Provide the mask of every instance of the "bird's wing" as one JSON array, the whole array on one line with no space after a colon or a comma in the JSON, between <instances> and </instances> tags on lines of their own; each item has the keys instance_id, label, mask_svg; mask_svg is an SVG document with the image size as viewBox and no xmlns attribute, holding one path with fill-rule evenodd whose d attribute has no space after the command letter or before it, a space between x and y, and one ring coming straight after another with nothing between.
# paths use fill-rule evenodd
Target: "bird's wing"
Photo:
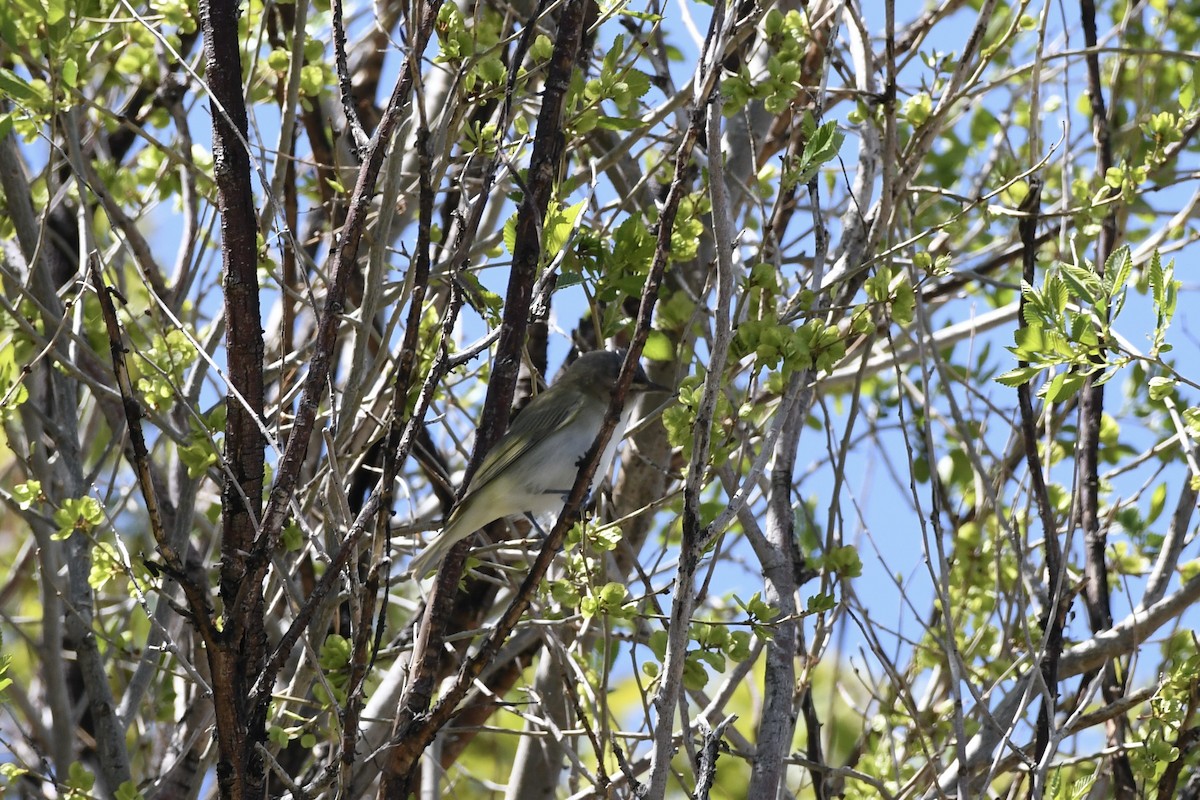
<instances>
[{"instance_id":1,"label":"bird's wing","mask_svg":"<svg viewBox=\"0 0 1200 800\"><path fill-rule=\"evenodd\" d=\"M544 393L536 398L517 416L509 430L489 451L479 469L472 479L468 491L468 495L478 492L510 465L522 457L531 449L572 423L580 415L582 403L556 403L538 402L548 395Z\"/></svg>"}]
</instances>

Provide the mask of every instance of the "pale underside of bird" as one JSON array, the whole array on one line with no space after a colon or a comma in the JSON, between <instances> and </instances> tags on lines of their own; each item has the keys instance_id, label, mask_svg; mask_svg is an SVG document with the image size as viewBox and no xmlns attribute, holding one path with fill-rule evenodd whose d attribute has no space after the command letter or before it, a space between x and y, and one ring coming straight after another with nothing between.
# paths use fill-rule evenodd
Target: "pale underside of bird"
<instances>
[{"instance_id":1,"label":"pale underside of bird","mask_svg":"<svg viewBox=\"0 0 1200 800\"><path fill-rule=\"evenodd\" d=\"M602 427L624 356L606 350L585 354L571 364L554 384L534 398L514 420L509 430L488 453L441 532L409 563L412 576L421 578L436 567L453 545L495 520L519 515L556 519L561 512L584 459ZM621 416L598 461L592 485L597 485L607 476L618 448L642 392L669 390L649 381L639 364Z\"/></svg>"}]
</instances>

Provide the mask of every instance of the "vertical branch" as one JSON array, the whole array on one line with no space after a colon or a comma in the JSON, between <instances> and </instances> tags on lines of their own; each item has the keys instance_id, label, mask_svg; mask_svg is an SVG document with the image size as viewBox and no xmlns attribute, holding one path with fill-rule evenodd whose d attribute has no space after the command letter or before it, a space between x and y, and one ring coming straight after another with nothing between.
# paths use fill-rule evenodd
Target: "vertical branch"
<instances>
[{"instance_id":1,"label":"vertical branch","mask_svg":"<svg viewBox=\"0 0 1200 800\"><path fill-rule=\"evenodd\" d=\"M263 339L257 275L258 235L246 142L247 120L241 84L240 46L237 30L238 8L232 0L208 0L201 4L208 80L212 106L214 165L221 225L227 359L230 390L227 402L226 465L237 486L228 481L223 488L222 595L228 603L237 596L238 584L246 571L245 554L251 551L261 507L265 442L261 427L263 400Z\"/></svg>"},{"instance_id":2,"label":"vertical branch","mask_svg":"<svg viewBox=\"0 0 1200 800\"><path fill-rule=\"evenodd\" d=\"M90 536L78 529L67 538L64 546L52 541L41 559L48 571L43 577L43 597L49 600L42 613L55 616L46 633L48 683L52 706L59 713L69 713L67 706L76 700L70 697L63 649L75 650L75 661L93 726L89 733L94 737L100 775L110 792L131 779L129 758L106 669L106 658L101 653L94 628L95 604L89 577L92 565ZM21 253L28 265L31 293L38 303L44 329L48 331L62 327L68 312L57 293L55 275L69 276L75 270L44 237L45 229L36 221L30 187L11 131L0 143L0 185L3 189L5 211L12 219ZM44 484L60 500L78 498L87 493L79 431L78 386L74 378L56 366L71 364L71 352L54 345L53 357L57 364L44 363L44 407L38 423L49 446L44 447L40 437L31 440ZM65 771L74 759L71 714L65 720L54 719L54 754L57 766ZM56 584L64 554L67 570L65 587Z\"/></svg>"},{"instance_id":3,"label":"vertical branch","mask_svg":"<svg viewBox=\"0 0 1200 800\"><path fill-rule=\"evenodd\" d=\"M218 646L207 648L212 673L218 745L217 779L222 797L243 800L261 797L265 787L263 761L254 744L266 740L262 716L250 701L252 683L262 668L266 645L261 584L249 575L248 557L253 548L260 517L264 475L265 438L262 430L264 346L257 275L258 235L247 147L247 115L243 99L237 0L202 0L200 7L213 126L214 173L221 224L228 387L222 519L220 593L225 604L224 630Z\"/></svg>"},{"instance_id":4,"label":"vertical branch","mask_svg":"<svg viewBox=\"0 0 1200 800\"><path fill-rule=\"evenodd\" d=\"M344 715L342 761L345 768L353 761L362 701L362 681L366 678L367 636L372 630L369 618L380 582L379 574L390 551L390 516L396 479L400 469L402 419L406 413L417 357L421 324L431 269L431 229L435 191L433 187L431 137L422 101L418 98L417 106L420 123L416 138L419 192L416 245L412 276L412 291L402 346L399 354L380 485L382 496L376 522L375 539L363 610L355 640L355 649L349 694ZM373 659L381 644L386 608L386 598L380 598L379 619L375 622ZM410 427L422 425L420 419L410 419ZM452 309L449 313L452 317L457 313Z\"/></svg>"},{"instance_id":5,"label":"vertical branch","mask_svg":"<svg viewBox=\"0 0 1200 800\"><path fill-rule=\"evenodd\" d=\"M534 285L543 255L542 228L551 195L555 188L566 146L562 126L565 102L583 33L584 0L574 0L564 7L544 87L524 195L517 211L516 238L498 344L472 461L462 482L465 487L485 453L507 428L508 414L519 373ZM401 699L394 730L402 731L428 707L432 695L440 642L451 611L462 566L471 541L465 540L451 549L442 565L422 618L412 657L412 672ZM388 762L380 791L380 797L403 796L409 785L412 769L436 729L425 726L429 736L410 737L411 747L397 748Z\"/></svg>"},{"instance_id":6,"label":"vertical branch","mask_svg":"<svg viewBox=\"0 0 1200 800\"><path fill-rule=\"evenodd\" d=\"M1101 528L1099 513L1099 440L1104 401L1104 386L1095 382L1098 371L1088 376L1081 393L1079 407L1079 434L1077 471L1079 523L1084 533L1085 563L1085 582L1084 593L1090 626L1093 633L1112 628L1112 619L1106 560L1107 532ZM1103 92L1099 61L1094 0L1080 0L1081 19L1087 52L1085 57L1094 142L1097 150L1096 175L1103 178L1113 163L1109 124ZM1109 724L1109 741L1117 749L1112 759L1116 797L1131 798L1137 794L1131 767L1123 748L1125 733L1124 717L1118 716ZM1101 225L1096 254L1096 271L1103 278L1106 263L1116 244L1116 205L1111 203ZM1123 694L1122 680L1116 673L1116 665L1110 661L1103 669L1102 692L1106 702L1114 702ZM1096 358L1105 358L1102 350Z\"/></svg>"},{"instance_id":7,"label":"vertical branch","mask_svg":"<svg viewBox=\"0 0 1200 800\"><path fill-rule=\"evenodd\" d=\"M39 553L42 612L44 622L41 645L45 653L42 662L47 689L53 737L50 748L55 768L64 774L74 759L74 734L70 699L66 679L63 626L65 604L58 578L62 564L62 546L45 534L38 537L43 546ZM19 152L16 134L11 130L0 139L0 184L4 197L4 212L12 223L20 251L28 266L30 283L34 294L46 310L43 314L45 329L52 330L59 322L51 317L55 310L61 318L62 309L49 275L63 271L59 250L41 241L31 193L31 184ZM39 417L34 425L26 425L28 442L38 441L37 428L42 427ZM65 376L56 376L57 370L50 370L50 381L63 380ZM34 528L35 534L43 534L42 528ZM50 472L46 470L45 479L49 482Z\"/></svg>"},{"instance_id":8,"label":"vertical branch","mask_svg":"<svg viewBox=\"0 0 1200 800\"><path fill-rule=\"evenodd\" d=\"M659 686L652 703L658 723L654 732L649 783L643 796L657 800L664 796L671 771L675 709L680 697L690 621L696 600L692 587L708 540L700 520L700 496L710 450L710 438L718 391L721 386L732 330L730 322L733 288L732 263L733 231L725 189L720 143L721 103L714 78L719 71L729 30L726 20L727 7L719 1L714 6L696 81L695 104L687 131L676 156L675 175L667 201L682 194L692 149L702 127L706 125L709 151L709 186L713 202L714 239L717 257L717 302L710 362L694 426L696 439L685 484L681 550L668 629L668 641ZM660 242L671 235L672 220L664 213L658 233Z\"/></svg>"},{"instance_id":9,"label":"vertical branch","mask_svg":"<svg viewBox=\"0 0 1200 800\"><path fill-rule=\"evenodd\" d=\"M332 23L336 70L338 77L338 88L344 114L351 133L354 144L360 154L369 146L369 139L358 116L353 97L351 78L346 55L345 29L343 23L343 5L341 0L333 0L332 5L333 18Z\"/></svg>"},{"instance_id":10,"label":"vertical branch","mask_svg":"<svg viewBox=\"0 0 1200 800\"><path fill-rule=\"evenodd\" d=\"M193 620L208 646L216 645L216 631L212 626L204 587L198 587L184 575L185 567L182 559L170 542L163 523L151 471L150 456L141 422L145 414L134 390L125 358L126 349L112 298L115 291L107 286L104 280L98 255L93 252L88 257L90 281L96 292L110 347L114 373L121 396L131 444L132 464L145 505L151 534L156 544L156 549L172 577L181 581L194 616Z\"/></svg>"},{"instance_id":11,"label":"vertical branch","mask_svg":"<svg viewBox=\"0 0 1200 800\"><path fill-rule=\"evenodd\" d=\"M413 81L442 0L427 0L421 4L422 15L413 32L413 41L408 58L365 154L349 203L345 220L330 259L328 291L317 323L312 358L305 376L293 426L262 516L262 532L255 544L253 566L256 575L265 573L269 557L276 544L298 481L321 400L327 384L340 317L345 301L350 275L354 269L374 195L377 179L390 143L412 90Z\"/></svg>"},{"instance_id":12,"label":"vertical branch","mask_svg":"<svg viewBox=\"0 0 1200 800\"><path fill-rule=\"evenodd\" d=\"M1065 576L1057 527L1039 455L1037 427L1030 385L1026 383L1017 388L1024 451L1030 478L1030 488L1042 525L1045 544L1045 582L1050 592L1042 622L1045 643L1040 662L1043 690L1043 698L1037 721L1034 761L1040 764L1048 749L1058 694L1058 662L1061 654L1063 629L1067 607L1063 600ZM1030 180L1028 195L1019 210L1025 215L1018 221L1022 244L1023 282L1033 286L1036 266L1036 238L1040 207L1041 180ZM1019 302L1018 325L1025 327L1024 309L1026 301L1023 295ZM1042 772L1033 780L1040 781ZM1022 360L1019 366L1027 366Z\"/></svg>"},{"instance_id":13,"label":"vertical branch","mask_svg":"<svg viewBox=\"0 0 1200 800\"><path fill-rule=\"evenodd\" d=\"M1080 407L1079 444L1080 522L1086 535L1085 592L1089 618L1093 632L1111 627L1112 619L1107 587L1107 574L1105 558L1106 535L1100 530L1098 514L1098 458L1099 429L1103 408L1103 385L1098 385L1089 377L1081 396ZM1088 92L1092 110L1093 134L1097 150L1096 175L1103 176L1112 163L1107 117L1102 89L1098 55L1092 52L1087 55ZM1096 270L1102 276L1106 261L1115 244L1115 217L1111 211L1103 220L1096 253ZM1086 45L1090 49L1096 47L1095 9L1092 0L1081 0L1081 11Z\"/></svg>"},{"instance_id":14,"label":"vertical branch","mask_svg":"<svg viewBox=\"0 0 1200 800\"><path fill-rule=\"evenodd\" d=\"M795 661L798 637L796 598L796 577L794 515L792 507L792 483L798 440L808 407L802 403L791 403L775 446L775 462L771 472L765 531L769 549L762 557L765 602L778 609L780 622L775 625L773 637L767 642L762 709L757 738L757 756L752 763L748 797L775 797L783 783L786 770L785 758L791 749L797 718L794 702L795 684ZM811 774L816 797L823 797L824 774L814 769ZM808 744L820 746L817 731L810 727ZM793 381L788 386L789 394L798 391L797 383Z\"/></svg>"}]
</instances>

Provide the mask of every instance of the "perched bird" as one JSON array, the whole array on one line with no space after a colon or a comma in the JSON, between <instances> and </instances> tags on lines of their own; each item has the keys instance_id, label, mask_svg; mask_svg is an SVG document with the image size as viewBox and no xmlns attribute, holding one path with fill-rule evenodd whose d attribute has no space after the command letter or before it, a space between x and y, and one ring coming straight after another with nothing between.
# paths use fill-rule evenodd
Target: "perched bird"
<instances>
[{"instance_id":1,"label":"perched bird","mask_svg":"<svg viewBox=\"0 0 1200 800\"><path fill-rule=\"evenodd\" d=\"M623 361L623 353L596 350L578 357L549 388L540 393L517 415L509 430L488 452L442 530L410 564L410 573L418 579L435 569L452 546L494 520L521 514L538 515L561 512L586 454L600 432ZM599 460L593 481L599 482L608 472L617 447L632 416L637 395L649 391L672 391L649 380L639 363L620 420Z\"/></svg>"}]
</instances>

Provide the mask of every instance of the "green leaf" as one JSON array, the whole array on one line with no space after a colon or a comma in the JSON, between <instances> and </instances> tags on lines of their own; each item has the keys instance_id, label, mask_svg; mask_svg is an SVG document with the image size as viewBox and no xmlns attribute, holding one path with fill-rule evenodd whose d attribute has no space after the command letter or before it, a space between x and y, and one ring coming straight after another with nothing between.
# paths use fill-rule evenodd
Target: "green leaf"
<instances>
[{"instance_id":1,"label":"green leaf","mask_svg":"<svg viewBox=\"0 0 1200 800\"><path fill-rule=\"evenodd\" d=\"M818 126L805 144L804 150L794 171L793 180L800 185L808 183L820 167L837 156L845 136L838 128L836 122L830 121Z\"/></svg>"},{"instance_id":2,"label":"green leaf","mask_svg":"<svg viewBox=\"0 0 1200 800\"><path fill-rule=\"evenodd\" d=\"M27 82L9 69L0 68L0 96L6 96L20 103L40 103L43 96Z\"/></svg>"},{"instance_id":3,"label":"green leaf","mask_svg":"<svg viewBox=\"0 0 1200 800\"><path fill-rule=\"evenodd\" d=\"M13 487L12 493L14 500L16 500L20 509L25 510L30 508L34 503L46 499L42 494L41 482L36 480L30 480Z\"/></svg>"},{"instance_id":4,"label":"green leaf","mask_svg":"<svg viewBox=\"0 0 1200 800\"><path fill-rule=\"evenodd\" d=\"M915 307L915 293L906 273L901 273L903 280L895 287L891 307L893 321L902 326L907 326L913 322Z\"/></svg>"},{"instance_id":5,"label":"green leaf","mask_svg":"<svg viewBox=\"0 0 1200 800\"><path fill-rule=\"evenodd\" d=\"M706 650L702 650L695 653L696 657L705 663L716 672L724 672L725 666L725 658L723 654Z\"/></svg>"},{"instance_id":6,"label":"green leaf","mask_svg":"<svg viewBox=\"0 0 1200 800\"><path fill-rule=\"evenodd\" d=\"M117 789L114 796L118 800L140 800L144 797L138 789L136 784L132 781L124 781Z\"/></svg>"},{"instance_id":7,"label":"green leaf","mask_svg":"<svg viewBox=\"0 0 1200 800\"><path fill-rule=\"evenodd\" d=\"M627 596L628 592L625 584L618 582L609 582L599 589L598 595L602 603L609 607L620 606L624 601Z\"/></svg>"},{"instance_id":8,"label":"green leaf","mask_svg":"<svg viewBox=\"0 0 1200 800\"><path fill-rule=\"evenodd\" d=\"M672 341L665 333L653 329L649 334L643 350L643 355L650 360L661 362L669 362L675 359L674 347Z\"/></svg>"},{"instance_id":9,"label":"green leaf","mask_svg":"<svg viewBox=\"0 0 1200 800\"><path fill-rule=\"evenodd\" d=\"M334 670L343 668L349 664L352 651L352 645L349 639L337 634L329 634L322 644L318 658L319 665L325 670Z\"/></svg>"},{"instance_id":10,"label":"green leaf","mask_svg":"<svg viewBox=\"0 0 1200 800\"><path fill-rule=\"evenodd\" d=\"M630 131L640 129L643 125L642 121L635 118L603 116L598 116L595 120L593 127L605 130L618 131Z\"/></svg>"},{"instance_id":11,"label":"green leaf","mask_svg":"<svg viewBox=\"0 0 1200 800\"><path fill-rule=\"evenodd\" d=\"M1065 281L1056 273L1047 276L1043 290L1047 306L1053 316L1061 315L1065 310L1069 299L1069 295Z\"/></svg>"},{"instance_id":12,"label":"green leaf","mask_svg":"<svg viewBox=\"0 0 1200 800\"><path fill-rule=\"evenodd\" d=\"M1190 434L1194 438L1200 438L1200 407L1192 406L1182 411L1182 416Z\"/></svg>"},{"instance_id":13,"label":"green leaf","mask_svg":"<svg viewBox=\"0 0 1200 800\"><path fill-rule=\"evenodd\" d=\"M925 92L919 92L906 101L901 110L901 116L915 127L919 127L927 121L932 111L932 100L929 94Z\"/></svg>"},{"instance_id":14,"label":"green leaf","mask_svg":"<svg viewBox=\"0 0 1200 800\"><path fill-rule=\"evenodd\" d=\"M510 255L515 253L517 215L514 213L505 221L502 232L502 236L505 247Z\"/></svg>"},{"instance_id":15,"label":"green leaf","mask_svg":"<svg viewBox=\"0 0 1200 800\"><path fill-rule=\"evenodd\" d=\"M1194 559L1180 564L1177 569L1183 581L1187 582L1198 575L1200 575L1200 559Z\"/></svg>"},{"instance_id":16,"label":"green leaf","mask_svg":"<svg viewBox=\"0 0 1200 800\"><path fill-rule=\"evenodd\" d=\"M623 80L627 87L631 99L640 99L648 93L652 84L650 77L643 71L636 69L628 69L623 76Z\"/></svg>"},{"instance_id":17,"label":"green leaf","mask_svg":"<svg viewBox=\"0 0 1200 800\"><path fill-rule=\"evenodd\" d=\"M72 58L67 58L62 62L61 75L64 83L68 86L74 88L78 86L78 78L79 70L77 62Z\"/></svg>"},{"instance_id":18,"label":"green leaf","mask_svg":"<svg viewBox=\"0 0 1200 800\"><path fill-rule=\"evenodd\" d=\"M546 224L543 229L543 244L544 252L551 256L557 255L564 248L572 233L581 214L587 203L586 199L564 209L554 203L547 214ZM507 242L507 226L506 228L506 244Z\"/></svg>"},{"instance_id":19,"label":"green leaf","mask_svg":"<svg viewBox=\"0 0 1200 800\"><path fill-rule=\"evenodd\" d=\"M271 725L267 731L268 739L273 743L280 747L286 747L290 739L286 729L278 725Z\"/></svg>"},{"instance_id":20,"label":"green leaf","mask_svg":"<svg viewBox=\"0 0 1200 800\"><path fill-rule=\"evenodd\" d=\"M46 18L47 22L51 25L57 24L66 18L67 14L66 0L47 0L47 11Z\"/></svg>"},{"instance_id":21,"label":"green leaf","mask_svg":"<svg viewBox=\"0 0 1200 800\"><path fill-rule=\"evenodd\" d=\"M1149 394L1151 399L1156 400L1161 400L1169 396L1175 388L1176 383L1173 379L1161 376L1151 377L1148 383Z\"/></svg>"},{"instance_id":22,"label":"green leaf","mask_svg":"<svg viewBox=\"0 0 1200 800\"><path fill-rule=\"evenodd\" d=\"M1160 515L1164 509L1167 496L1167 487L1166 483L1159 483L1152 492L1149 509L1146 520L1147 524L1152 524Z\"/></svg>"},{"instance_id":23,"label":"green leaf","mask_svg":"<svg viewBox=\"0 0 1200 800\"><path fill-rule=\"evenodd\" d=\"M751 634L747 631L733 631L730 636L730 643L726 650L726 656L730 659L739 663L744 661L749 657L751 650Z\"/></svg>"},{"instance_id":24,"label":"green leaf","mask_svg":"<svg viewBox=\"0 0 1200 800\"><path fill-rule=\"evenodd\" d=\"M708 684L709 677L701 662L695 657L693 653L688 653L684 660L683 679L685 687L692 691L702 691Z\"/></svg>"},{"instance_id":25,"label":"green leaf","mask_svg":"<svg viewBox=\"0 0 1200 800\"><path fill-rule=\"evenodd\" d=\"M856 546L846 545L832 549L824 558L825 566L833 572L844 578L852 578L859 577L862 573L862 563Z\"/></svg>"},{"instance_id":26,"label":"green leaf","mask_svg":"<svg viewBox=\"0 0 1200 800\"><path fill-rule=\"evenodd\" d=\"M1095 305L1104 293L1104 288L1098 276L1090 269L1068 262L1062 262L1061 267L1061 273L1071 293L1077 298L1084 300L1091 305Z\"/></svg>"},{"instance_id":27,"label":"green leaf","mask_svg":"<svg viewBox=\"0 0 1200 800\"><path fill-rule=\"evenodd\" d=\"M475 69L478 75L487 83L495 85L503 83L507 75L507 71L503 63L498 56L492 56L480 60Z\"/></svg>"},{"instance_id":28,"label":"green leaf","mask_svg":"<svg viewBox=\"0 0 1200 800\"><path fill-rule=\"evenodd\" d=\"M832 610L836 605L836 600L831 594L825 593L819 593L809 597L806 602L806 613L817 613Z\"/></svg>"},{"instance_id":29,"label":"green leaf","mask_svg":"<svg viewBox=\"0 0 1200 800\"><path fill-rule=\"evenodd\" d=\"M530 48L529 53L531 59L536 62L541 62L549 60L553 51L553 43L551 39L544 34L538 34Z\"/></svg>"},{"instance_id":30,"label":"green leaf","mask_svg":"<svg viewBox=\"0 0 1200 800\"><path fill-rule=\"evenodd\" d=\"M86 793L90 792L95 782L95 775L89 770L79 761L76 761L71 763L69 767L67 785L73 789Z\"/></svg>"},{"instance_id":31,"label":"green leaf","mask_svg":"<svg viewBox=\"0 0 1200 800\"><path fill-rule=\"evenodd\" d=\"M87 533L104 522L105 518L103 508L97 499L89 496L79 498L71 498L64 501L61 507L53 514L53 519L58 528L57 532L51 537L57 540L63 540L70 537L75 531Z\"/></svg>"},{"instance_id":32,"label":"green leaf","mask_svg":"<svg viewBox=\"0 0 1200 800\"><path fill-rule=\"evenodd\" d=\"M1120 290L1124 288L1132 271L1133 262L1129 246L1122 246L1112 253L1106 261L1104 280L1109 297L1115 296Z\"/></svg>"},{"instance_id":33,"label":"green leaf","mask_svg":"<svg viewBox=\"0 0 1200 800\"><path fill-rule=\"evenodd\" d=\"M1073 372L1065 372L1057 375L1038 393L1048 402L1059 402L1069 398L1081 389L1085 381L1085 375Z\"/></svg>"},{"instance_id":34,"label":"green leaf","mask_svg":"<svg viewBox=\"0 0 1200 800\"><path fill-rule=\"evenodd\" d=\"M1041 367L1028 366L1011 370L996 377L994 380L1002 385L1014 388L1028 383L1042 371Z\"/></svg>"},{"instance_id":35,"label":"green leaf","mask_svg":"<svg viewBox=\"0 0 1200 800\"><path fill-rule=\"evenodd\" d=\"M304 545L305 539L302 530L293 520L284 526L281 536L281 542L285 550L289 552L293 552L299 550ZM191 471L189 468L189 476Z\"/></svg>"}]
</instances>

